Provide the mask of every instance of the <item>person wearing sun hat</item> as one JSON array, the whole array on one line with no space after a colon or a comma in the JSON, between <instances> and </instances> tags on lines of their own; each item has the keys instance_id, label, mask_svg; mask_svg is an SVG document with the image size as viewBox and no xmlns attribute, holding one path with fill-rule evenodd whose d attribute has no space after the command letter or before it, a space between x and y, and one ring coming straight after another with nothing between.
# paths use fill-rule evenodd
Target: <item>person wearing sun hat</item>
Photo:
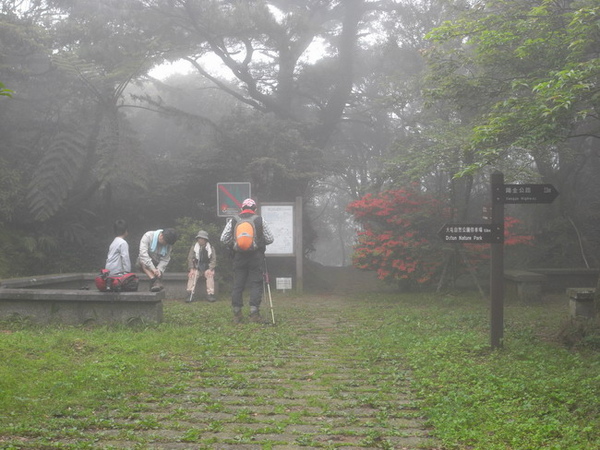
<instances>
[{"instance_id":1,"label":"person wearing sun hat","mask_svg":"<svg viewBox=\"0 0 600 450\"><path fill-rule=\"evenodd\" d=\"M242 203L239 215L228 221L221 235L220 239L223 244L233 249L233 273L232 306L234 318L234 323L240 323L243 319L242 311L243 307L243 291L247 285L249 289L250 321L257 323L263 323L260 314L260 305L262 301L263 274L266 246L272 243L274 239L267 223L261 216L256 213L257 205L253 199L247 198ZM236 246L235 230L239 223L252 221L257 235L253 237L255 244L248 250L243 251Z\"/></svg>"},{"instance_id":2,"label":"person wearing sun hat","mask_svg":"<svg viewBox=\"0 0 600 450\"><path fill-rule=\"evenodd\" d=\"M216 301L215 292L215 286L214 275L217 262L215 250L209 241L209 234L204 230L200 230L196 236L196 241L190 248L187 259L188 265L188 278L187 291L190 295L188 301L191 302L195 289L196 283L199 277L204 277L206 281L206 289L207 299L210 303Z\"/></svg>"}]
</instances>

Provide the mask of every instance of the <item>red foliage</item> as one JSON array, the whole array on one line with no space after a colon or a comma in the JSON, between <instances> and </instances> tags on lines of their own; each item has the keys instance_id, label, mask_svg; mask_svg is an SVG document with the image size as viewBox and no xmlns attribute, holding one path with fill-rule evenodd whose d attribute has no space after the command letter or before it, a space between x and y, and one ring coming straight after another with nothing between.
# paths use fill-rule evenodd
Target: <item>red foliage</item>
<instances>
[{"instance_id":1,"label":"red foliage","mask_svg":"<svg viewBox=\"0 0 600 450\"><path fill-rule=\"evenodd\" d=\"M347 209L364 230L358 233L358 238L353 257L354 266L361 269L377 271L379 278L387 281L408 280L421 284L429 282L438 272L444 261L444 249L448 247L436 234L449 215L448 210L438 201L429 195L416 190L398 189L375 194L369 194L349 204ZM512 231L519 220L508 217L505 221L505 245L527 244L532 240L531 236L516 235ZM476 264L489 257L488 245L469 244L465 246L467 250L467 258L471 264Z\"/></svg>"}]
</instances>

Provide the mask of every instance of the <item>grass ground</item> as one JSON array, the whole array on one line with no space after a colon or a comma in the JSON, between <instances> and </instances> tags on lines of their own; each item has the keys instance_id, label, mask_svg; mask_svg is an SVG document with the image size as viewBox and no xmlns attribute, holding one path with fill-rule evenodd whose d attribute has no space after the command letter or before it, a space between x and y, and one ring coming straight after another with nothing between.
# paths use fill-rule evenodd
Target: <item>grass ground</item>
<instances>
[{"instance_id":1,"label":"grass ground","mask_svg":"<svg viewBox=\"0 0 600 450\"><path fill-rule=\"evenodd\" d=\"M385 448L390 449L600 449L600 408L597 401L600 390L600 357L592 340L577 348L567 348L557 338L567 315L566 303L559 300L542 306L506 305L505 348L493 351L489 348L487 304L477 296L375 294L285 296L274 292L276 326L250 324L232 325L230 307L224 299L216 303L165 301L165 323L139 328L34 327L24 323L0 323L0 449L100 448L199 449Z\"/></svg>"}]
</instances>

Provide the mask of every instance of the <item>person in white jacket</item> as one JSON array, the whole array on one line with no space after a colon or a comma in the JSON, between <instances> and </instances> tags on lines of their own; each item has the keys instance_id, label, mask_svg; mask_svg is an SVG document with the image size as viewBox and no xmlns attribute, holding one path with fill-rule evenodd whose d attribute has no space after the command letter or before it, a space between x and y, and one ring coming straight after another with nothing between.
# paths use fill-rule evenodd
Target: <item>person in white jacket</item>
<instances>
[{"instance_id":1,"label":"person in white jacket","mask_svg":"<svg viewBox=\"0 0 600 450\"><path fill-rule=\"evenodd\" d=\"M116 236L110 245L105 265L105 269L109 271L108 276L119 276L131 272L131 262L129 252L129 247L126 239L128 235L128 226L126 221L122 219L119 219L114 222L113 227L115 235Z\"/></svg>"},{"instance_id":2,"label":"person in white jacket","mask_svg":"<svg viewBox=\"0 0 600 450\"><path fill-rule=\"evenodd\" d=\"M204 230L200 230L197 234L196 241L191 247L189 251L187 260L189 273L188 274L187 292L190 294L188 302L192 302L192 297L195 290L196 283L199 277L204 277L206 280L206 289L207 299L210 303L216 301L215 292L215 282L214 277L217 261L215 249L210 243L208 233Z\"/></svg>"},{"instance_id":3,"label":"person in white jacket","mask_svg":"<svg viewBox=\"0 0 600 450\"><path fill-rule=\"evenodd\" d=\"M144 234L140 242L139 254L137 262L139 267L150 278L150 291L157 292L163 289L161 281L163 275L170 261L173 244L177 241L178 236L176 231L170 228L149 231Z\"/></svg>"}]
</instances>

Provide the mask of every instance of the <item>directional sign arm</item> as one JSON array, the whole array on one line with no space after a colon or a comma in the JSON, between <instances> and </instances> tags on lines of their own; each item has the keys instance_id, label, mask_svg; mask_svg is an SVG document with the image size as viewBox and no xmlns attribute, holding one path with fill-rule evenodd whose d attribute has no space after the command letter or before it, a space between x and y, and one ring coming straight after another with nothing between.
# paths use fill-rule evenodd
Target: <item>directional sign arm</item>
<instances>
[{"instance_id":1,"label":"directional sign arm","mask_svg":"<svg viewBox=\"0 0 600 450\"><path fill-rule=\"evenodd\" d=\"M445 224L437 234L447 243L464 244L480 244L503 243L504 239L504 232L502 224Z\"/></svg>"},{"instance_id":2,"label":"directional sign arm","mask_svg":"<svg viewBox=\"0 0 600 450\"><path fill-rule=\"evenodd\" d=\"M552 184L505 184L494 187L493 198L494 203L499 204L548 204L553 202L559 194Z\"/></svg>"}]
</instances>

